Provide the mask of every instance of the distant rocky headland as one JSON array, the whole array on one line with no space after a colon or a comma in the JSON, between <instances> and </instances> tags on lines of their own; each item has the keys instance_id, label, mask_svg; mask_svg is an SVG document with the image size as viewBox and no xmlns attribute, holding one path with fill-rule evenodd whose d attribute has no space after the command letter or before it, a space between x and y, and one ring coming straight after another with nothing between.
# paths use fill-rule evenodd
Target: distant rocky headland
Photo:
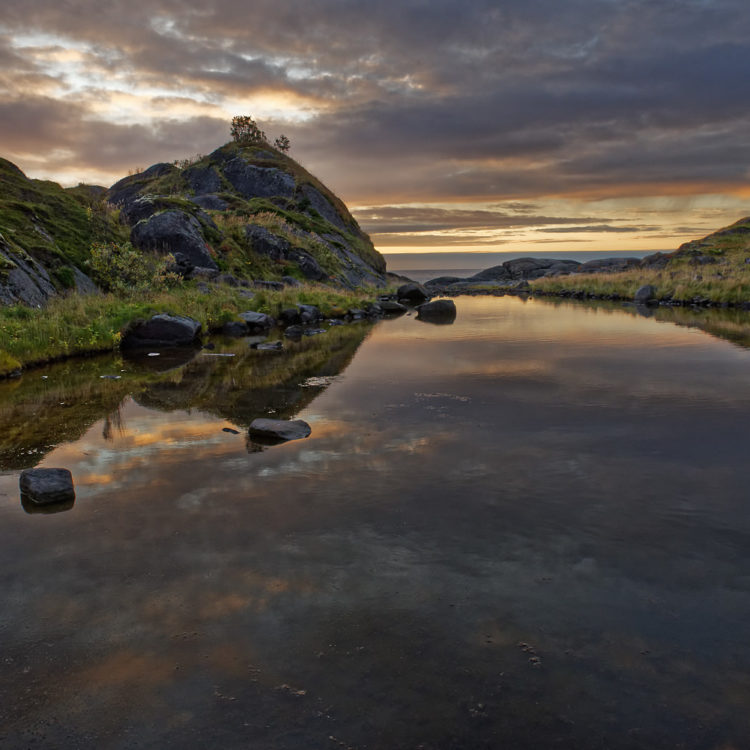
<instances>
[{"instance_id":1,"label":"distant rocky headland","mask_svg":"<svg viewBox=\"0 0 750 750\"><path fill-rule=\"evenodd\" d=\"M424 288L431 295L526 293L572 297L583 299L634 300L638 302L682 305L739 307L750 309L750 216L701 239L686 243L672 253L657 252L642 258L612 258L592 260L584 263L572 260L533 258L520 258L507 261L466 278L444 276L425 281Z\"/></svg>"}]
</instances>

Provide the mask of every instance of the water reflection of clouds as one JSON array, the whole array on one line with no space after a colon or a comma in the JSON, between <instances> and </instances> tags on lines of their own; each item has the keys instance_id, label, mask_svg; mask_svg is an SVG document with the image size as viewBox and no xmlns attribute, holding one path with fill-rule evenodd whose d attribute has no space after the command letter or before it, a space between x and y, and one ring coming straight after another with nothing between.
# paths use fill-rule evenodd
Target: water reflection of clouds
<instances>
[{"instance_id":1,"label":"water reflection of clouds","mask_svg":"<svg viewBox=\"0 0 750 750\"><path fill-rule=\"evenodd\" d=\"M39 711L69 711L81 725L93 721L84 701L107 714L106 727L123 728L139 713L155 722L212 722L216 703L232 695L247 716L253 713L247 687L253 679L270 694L279 683L302 684L318 699L343 706L337 719L347 727L364 700L347 686L367 684L371 701L385 694L421 719L424 705L404 690L440 692L427 702L431 714L456 708L444 698L464 669L472 670L470 693L507 668L514 676L503 695L520 702L539 689L553 712L570 712L570 690L581 698L573 709L581 726L628 723L616 714L623 681L642 691L642 712L676 713L696 706L680 689L687 674L698 689L720 697L705 703L721 718L749 692L735 665L710 666L712 621L718 610L731 639L743 632L750 587L740 561L747 530L746 479L737 468L742 445L730 432L744 423L742 411L717 407L749 403L742 361L701 336L667 354L648 347L632 362L618 348L603 362L564 337L527 345L519 333L474 342L415 339L407 327L395 336L390 323L379 325L347 370L347 377L330 384L299 416L313 421L312 437L248 455L243 437L220 432L226 422L196 411L160 413L126 403L124 433L106 442L98 422L78 442L56 449L46 463L69 463L86 491L72 512L38 523L20 513L4 513L4 624L27 642L51 642L55 648L34 664L52 698ZM526 655L518 652L517 641L533 642L544 660L544 680L531 685ZM733 388L705 390L708 374L718 368ZM0 492L16 492L17 476L0 478ZM714 429L709 446L684 436ZM668 391L676 365L684 368L683 384ZM605 718L585 715L592 705L605 706ZM336 643L344 643L349 654L336 661ZM642 652L659 653L658 670ZM745 646L732 653L745 665Z\"/></svg>"}]
</instances>

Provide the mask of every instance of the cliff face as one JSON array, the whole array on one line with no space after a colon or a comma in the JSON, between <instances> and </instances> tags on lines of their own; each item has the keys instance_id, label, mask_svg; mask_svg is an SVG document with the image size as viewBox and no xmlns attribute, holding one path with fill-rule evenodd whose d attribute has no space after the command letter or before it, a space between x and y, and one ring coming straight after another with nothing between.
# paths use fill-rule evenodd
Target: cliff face
<instances>
[{"instance_id":1,"label":"cliff face","mask_svg":"<svg viewBox=\"0 0 750 750\"><path fill-rule=\"evenodd\" d=\"M342 201L295 161L267 144L250 146L228 143L209 155L179 164L158 164L122 179L108 189L85 185L65 190L53 182L30 180L10 162L0 159L0 304L41 305L53 295L72 289L84 292L96 289L86 270L92 242L129 242L144 253L173 254L180 272L189 278L197 267L207 273L220 271L245 279L280 280L283 276L355 288L364 284L384 285L385 261L351 215Z\"/></svg>"}]
</instances>

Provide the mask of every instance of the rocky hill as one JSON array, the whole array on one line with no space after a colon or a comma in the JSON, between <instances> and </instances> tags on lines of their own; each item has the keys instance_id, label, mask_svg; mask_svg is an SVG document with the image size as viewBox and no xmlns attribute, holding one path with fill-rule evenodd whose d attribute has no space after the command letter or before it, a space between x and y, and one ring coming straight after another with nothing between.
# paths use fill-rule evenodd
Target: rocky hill
<instances>
[{"instance_id":1,"label":"rocky hill","mask_svg":"<svg viewBox=\"0 0 750 750\"><path fill-rule=\"evenodd\" d=\"M231 141L207 156L174 164L161 163L122 179L108 189L82 185L67 190L52 182L28 179L14 164L0 158L0 303L40 305L56 294L74 288L83 292L96 288L87 263L92 242L130 242L140 252L174 256L173 269L187 278L222 274L231 278L276 281L312 280L353 289L365 284L383 286L385 278L385 262L339 198L291 158L267 144L242 146Z\"/></svg>"}]
</instances>

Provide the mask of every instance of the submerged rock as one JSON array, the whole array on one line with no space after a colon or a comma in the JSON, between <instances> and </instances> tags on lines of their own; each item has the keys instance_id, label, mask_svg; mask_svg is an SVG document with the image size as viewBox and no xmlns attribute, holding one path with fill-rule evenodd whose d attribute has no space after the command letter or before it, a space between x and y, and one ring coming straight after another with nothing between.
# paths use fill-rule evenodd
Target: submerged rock
<instances>
[{"instance_id":1,"label":"submerged rock","mask_svg":"<svg viewBox=\"0 0 750 750\"><path fill-rule=\"evenodd\" d=\"M29 501L38 505L44 505L60 503L71 503L75 498L75 492L71 473L68 469L60 468L37 468L23 471L20 476L20 489L22 500Z\"/></svg>"},{"instance_id":2,"label":"submerged rock","mask_svg":"<svg viewBox=\"0 0 750 750\"><path fill-rule=\"evenodd\" d=\"M279 420L263 418L258 418L253 421L249 428L249 433L251 437L285 441L307 438L311 433L311 429L308 423L302 420Z\"/></svg>"}]
</instances>

